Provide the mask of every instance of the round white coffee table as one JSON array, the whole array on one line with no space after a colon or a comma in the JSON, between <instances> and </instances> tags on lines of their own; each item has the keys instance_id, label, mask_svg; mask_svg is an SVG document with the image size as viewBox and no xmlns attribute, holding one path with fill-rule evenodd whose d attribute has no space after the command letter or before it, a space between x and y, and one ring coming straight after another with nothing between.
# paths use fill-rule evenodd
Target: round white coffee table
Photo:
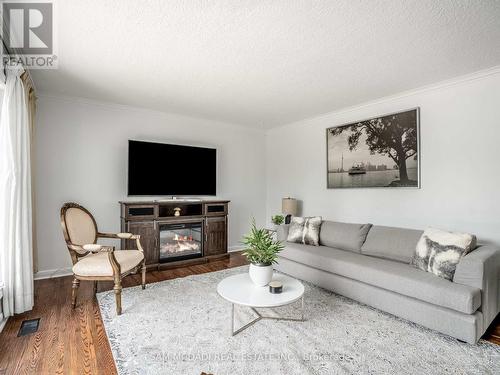
<instances>
[{"instance_id":1,"label":"round white coffee table","mask_svg":"<svg viewBox=\"0 0 500 375\"><path fill-rule=\"evenodd\" d=\"M261 287L256 286L251 280L247 273L227 277L218 284L217 291L221 297L232 303L231 318L231 332L233 336L239 333L258 321L262 319L287 320L290 321L304 321L304 287L301 282L291 277L281 274L273 274L273 281L280 281L283 285L283 289L282 293L276 294L269 293L269 286ZM264 316L259 313L255 308L269 308L282 306L290 304L301 299L301 318L276 317ZM258 317L237 330L234 330L234 304L250 307Z\"/></svg>"}]
</instances>

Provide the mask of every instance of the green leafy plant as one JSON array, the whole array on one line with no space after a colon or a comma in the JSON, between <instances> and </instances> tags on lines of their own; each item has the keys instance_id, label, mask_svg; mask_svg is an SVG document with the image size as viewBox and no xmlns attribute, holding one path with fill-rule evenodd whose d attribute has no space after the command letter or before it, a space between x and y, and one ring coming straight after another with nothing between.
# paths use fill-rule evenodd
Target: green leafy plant
<instances>
[{"instance_id":1,"label":"green leafy plant","mask_svg":"<svg viewBox=\"0 0 500 375\"><path fill-rule=\"evenodd\" d=\"M255 219L253 219L250 233L243 237L242 243L247 246L246 250L243 253L252 264L261 265L270 265L277 262L277 255L284 247L281 241L275 240L272 234L269 230L262 228L257 228L256 226Z\"/></svg>"},{"instance_id":2,"label":"green leafy plant","mask_svg":"<svg viewBox=\"0 0 500 375\"><path fill-rule=\"evenodd\" d=\"M279 225L283 224L284 220L284 216L282 215L275 215L271 217L272 224Z\"/></svg>"}]
</instances>

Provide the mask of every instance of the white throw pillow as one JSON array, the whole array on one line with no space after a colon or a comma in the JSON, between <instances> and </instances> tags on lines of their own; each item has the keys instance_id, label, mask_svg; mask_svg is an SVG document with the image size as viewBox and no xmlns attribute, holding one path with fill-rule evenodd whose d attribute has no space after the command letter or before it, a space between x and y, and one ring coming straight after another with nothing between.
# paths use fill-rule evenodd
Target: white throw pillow
<instances>
[{"instance_id":1,"label":"white throw pillow","mask_svg":"<svg viewBox=\"0 0 500 375\"><path fill-rule=\"evenodd\" d=\"M288 236L286 241L291 242L306 244L310 245L319 246L319 236L322 219L321 217L293 217L291 221Z\"/></svg>"},{"instance_id":2,"label":"white throw pillow","mask_svg":"<svg viewBox=\"0 0 500 375\"><path fill-rule=\"evenodd\" d=\"M422 235L416 247L415 255L412 259L411 264L420 269L429 272L446 279L452 281L455 273L456 268L461 258L471 251L476 247L476 236L465 233L449 232L433 228L427 228Z\"/></svg>"}]
</instances>

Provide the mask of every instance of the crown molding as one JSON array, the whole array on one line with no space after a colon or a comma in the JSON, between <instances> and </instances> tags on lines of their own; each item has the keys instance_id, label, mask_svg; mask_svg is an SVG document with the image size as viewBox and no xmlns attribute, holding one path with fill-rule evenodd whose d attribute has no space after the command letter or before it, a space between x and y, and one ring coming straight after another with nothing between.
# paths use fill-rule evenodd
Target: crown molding
<instances>
[{"instance_id":1,"label":"crown molding","mask_svg":"<svg viewBox=\"0 0 500 375\"><path fill-rule=\"evenodd\" d=\"M88 98L74 96L47 92L37 92L38 98L46 98L71 103L77 103L87 105L99 106L105 108L116 110L124 110L147 113L161 117L166 116L178 116L183 118L209 122L213 125L234 128L256 133L265 134L279 128L301 125L305 125L312 121L319 120L332 116L340 116L351 112L389 102L429 92L440 90L486 78L490 76L500 74L500 64L493 67L424 86L375 99L321 114L316 115L288 123L274 126L268 129L261 127L248 126L236 123L230 123L225 121L217 120L175 112L169 112L146 108L97 100Z\"/></svg>"},{"instance_id":2,"label":"crown molding","mask_svg":"<svg viewBox=\"0 0 500 375\"><path fill-rule=\"evenodd\" d=\"M460 85L487 78L493 75L500 75L500 65L498 65L493 67L453 78L413 89L400 92L396 94L386 96L354 105L314 116L309 117L296 121L278 126L269 129L269 131L280 128L292 126L305 125L311 122L333 116L339 116L363 109L368 108L385 103L429 92L441 90L455 86Z\"/></svg>"},{"instance_id":3,"label":"crown molding","mask_svg":"<svg viewBox=\"0 0 500 375\"><path fill-rule=\"evenodd\" d=\"M75 103L85 105L102 107L102 108L119 111L130 111L140 113L145 113L159 117L174 116L180 117L197 121L202 121L210 123L211 125L231 128L256 133L264 134L266 130L258 127L248 126L240 124L197 116L184 114L183 113L162 111L149 108L116 103L82 97L68 95L42 91L37 93L37 97L40 99L56 100L61 102L70 103Z\"/></svg>"}]
</instances>

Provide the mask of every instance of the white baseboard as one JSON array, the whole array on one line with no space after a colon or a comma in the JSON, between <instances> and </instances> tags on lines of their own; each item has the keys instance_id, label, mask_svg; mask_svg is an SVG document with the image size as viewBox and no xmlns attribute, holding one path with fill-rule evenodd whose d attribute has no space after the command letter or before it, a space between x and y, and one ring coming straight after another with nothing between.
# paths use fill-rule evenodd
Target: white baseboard
<instances>
[{"instance_id":1,"label":"white baseboard","mask_svg":"<svg viewBox=\"0 0 500 375\"><path fill-rule=\"evenodd\" d=\"M8 320L8 318L3 319L3 315L4 314L0 313L0 333L1 333L6 324Z\"/></svg>"},{"instance_id":2,"label":"white baseboard","mask_svg":"<svg viewBox=\"0 0 500 375\"><path fill-rule=\"evenodd\" d=\"M34 274L34 280L38 280L52 278L60 277L64 276L73 275L71 266L66 268L57 269L49 270L39 271Z\"/></svg>"},{"instance_id":3,"label":"white baseboard","mask_svg":"<svg viewBox=\"0 0 500 375\"><path fill-rule=\"evenodd\" d=\"M1 281L0 283L0 333L1 333L8 319L9 318L4 318L3 309L3 291L4 285Z\"/></svg>"},{"instance_id":4,"label":"white baseboard","mask_svg":"<svg viewBox=\"0 0 500 375\"><path fill-rule=\"evenodd\" d=\"M234 246L229 246L228 248L228 252L232 252L241 251L245 249L245 246L241 245L236 245Z\"/></svg>"},{"instance_id":5,"label":"white baseboard","mask_svg":"<svg viewBox=\"0 0 500 375\"><path fill-rule=\"evenodd\" d=\"M65 276L73 275L71 266L66 268L57 269L49 270L39 271L34 274L34 280L38 280L51 278L55 278ZM245 246L241 245L236 245L234 246L229 246L228 248L228 252L235 252L240 251L245 249Z\"/></svg>"}]
</instances>

